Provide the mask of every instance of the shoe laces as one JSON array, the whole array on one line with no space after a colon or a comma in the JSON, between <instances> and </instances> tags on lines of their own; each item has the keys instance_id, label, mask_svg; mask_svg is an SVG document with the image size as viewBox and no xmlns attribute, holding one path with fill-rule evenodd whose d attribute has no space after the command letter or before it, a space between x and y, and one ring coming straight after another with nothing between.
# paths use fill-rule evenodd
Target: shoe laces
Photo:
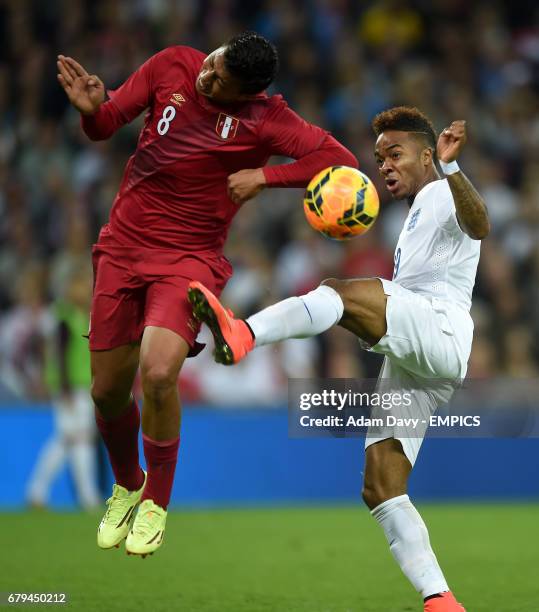
<instances>
[{"instance_id":1,"label":"shoe laces","mask_svg":"<svg viewBox=\"0 0 539 612\"><path fill-rule=\"evenodd\" d=\"M125 506L121 503L114 503L117 502L125 502L125 494L119 486L116 483L113 487L112 496L106 500L106 504L108 507L105 513L104 520L107 522L115 522L123 518L125 511Z\"/></svg>"},{"instance_id":2,"label":"shoe laces","mask_svg":"<svg viewBox=\"0 0 539 612\"><path fill-rule=\"evenodd\" d=\"M143 537L147 537L153 535L162 518L160 509L154 504L146 507L140 506L138 513L132 527L132 531L137 535Z\"/></svg>"}]
</instances>

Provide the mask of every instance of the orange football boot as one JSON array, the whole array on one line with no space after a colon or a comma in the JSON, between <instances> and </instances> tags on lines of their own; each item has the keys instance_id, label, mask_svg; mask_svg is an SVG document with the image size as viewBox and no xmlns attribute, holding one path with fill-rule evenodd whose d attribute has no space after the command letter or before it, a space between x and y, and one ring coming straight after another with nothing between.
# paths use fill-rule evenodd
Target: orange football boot
<instances>
[{"instance_id":1,"label":"orange football boot","mask_svg":"<svg viewBox=\"0 0 539 612\"><path fill-rule=\"evenodd\" d=\"M253 349L255 344L253 335L246 322L240 319L235 319L231 310L224 308L214 294L198 281L190 281L188 291L188 298L193 308L194 317L208 326L214 338L215 346L214 354L216 362L226 365L232 365L239 362Z\"/></svg>"},{"instance_id":2,"label":"orange football boot","mask_svg":"<svg viewBox=\"0 0 539 612\"><path fill-rule=\"evenodd\" d=\"M456 600L452 593L449 591L440 594L440 597L434 597L424 602L424 612L466 612L464 607L459 603Z\"/></svg>"}]
</instances>

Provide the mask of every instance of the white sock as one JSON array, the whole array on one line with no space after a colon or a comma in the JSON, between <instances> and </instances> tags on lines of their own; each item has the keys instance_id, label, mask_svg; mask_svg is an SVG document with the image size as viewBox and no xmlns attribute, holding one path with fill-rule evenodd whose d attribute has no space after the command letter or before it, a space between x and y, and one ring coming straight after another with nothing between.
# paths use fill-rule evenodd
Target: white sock
<instances>
[{"instance_id":1,"label":"white sock","mask_svg":"<svg viewBox=\"0 0 539 612\"><path fill-rule=\"evenodd\" d=\"M403 572L423 598L449 590L448 586L430 544L428 531L420 515L406 494L385 501L370 512L382 527L390 546L390 550Z\"/></svg>"},{"instance_id":2,"label":"white sock","mask_svg":"<svg viewBox=\"0 0 539 612\"><path fill-rule=\"evenodd\" d=\"M329 286L321 285L316 289L303 296L289 298L275 304L248 318L247 322L254 334L257 347L290 338L306 338L322 333L337 323L342 317L344 310L343 302L338 293Z\"/></svg>"}]
</instances>

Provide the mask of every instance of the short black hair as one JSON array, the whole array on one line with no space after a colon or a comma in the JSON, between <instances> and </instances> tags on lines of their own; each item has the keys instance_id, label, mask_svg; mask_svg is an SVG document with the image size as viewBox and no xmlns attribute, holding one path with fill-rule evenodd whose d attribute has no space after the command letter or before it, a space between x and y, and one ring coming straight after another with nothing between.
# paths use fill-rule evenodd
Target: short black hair
<instances>
[{"instance_id":1,"label":"short black hair","mask_svg":"<svg viewBox=\"0 0 539 612\"><path fill-rule=\"evenodd\" d=\"M249 94L257 94L267 88L273 81L277 73L279 65L278 53L274 45L264 37L253 31L247 31L233 37L225 44L224 57L225 67L230 74L240 80L242 84L242 93Z\"/></svg>"},{"instance_id":2,"label":"short black hair","mask_svg":"<svg viewBox=\"0 0 539 612\"><path fill-rule=\"evenodd\" d=\"M425 142L427 146L433 149L435 156L437 136L432 123L428 117L418 109L414 107L400 106L384 111L375 116L372 122L372 127L377 138L383 131L398 131L413 132Z\"/></svg>"}]
</instances>

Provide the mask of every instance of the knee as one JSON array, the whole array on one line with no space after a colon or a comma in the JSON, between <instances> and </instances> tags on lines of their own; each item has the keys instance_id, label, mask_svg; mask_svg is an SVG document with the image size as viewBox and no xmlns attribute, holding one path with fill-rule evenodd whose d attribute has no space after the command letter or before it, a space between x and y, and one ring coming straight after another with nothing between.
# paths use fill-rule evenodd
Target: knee
<instances>
[{"instance_id":1,"label":"knee","mask_svg":"<svg viewBox=\"0 0 539 612\"><path fill-rule=\"evenodd\" d=\"M346 281L341 280L334 278L328 278L321 281L320 285L329 287L335 290L341 297L344 292L344 289L346 285Z\"/></svg>"},{"instance_id":2,"label":"knee","mask_svg":"<svg viewBox=\"0 0 539 612\"><path fill-rule=\"evenodd\" d=\"M354 308L354 305L356 297L352 289L350 280L342 280L334 278L329 278L322 281L320 285L323 286L329 287L335 291L339 296L342 302L345 314Z\"/></svg>"},{"instance_id":3,"label":"knee","mask_svg":"<svg viewBox=\"0 0 539 612\"><path fill-rule=\"evenodd\" d=\"M155 405L159 405L171 392L177 393L177 382L178 372L164 364L157 364L143 368L141 374L143 391L145 396L152 401Z\"/></svg>"},{"instance_id":4,"label":"knee","mask_svg":"<svg viewBox=\"0 0 539 612\"><path fill-rule=\"evenodd\" d=\"M352 305L350 298L350 293L348 290L349 282L344 280L340 280L337 278L327 278L320 283L320 287L330 287L338 296L335 300L337 309L340 311L340 318L347 316L349 310Z\"/></svg>"},{"instance_id":5,"label":"knee","mask_svg":"<svg viewBox=\"0 0 539 612\"><path fill-rule=\"evenodd\" d=\"M102 380L93 378L91 388L91 396L94 403L99 412L106 416L121 410L130 400L130 389L126 390L120 388L110 380Z\"/></svg>"},{"instance_id":6,"label":"knee","mask_svg":"<svg viewBox=\"0 0 539 612\"><path fill-rule=\"evenodd\" d=\"M384 496L383 488L375 485L364 483L362 491L362 498L367 507L372 510L385 501Z\"/></svg>"},{"instance_id":7,"label":"knee","mask_svg":"<svg viewBox=\"0 0 539 612\"><path fill-rule=\"evenodd\" d=\"M370 510L372 510L389 499L405 494L404 490L400 488L397 490L393 487L384 486L382 483L364 483L362 493L362 497L364 502Z\"/></svg>"}]
</instances>

